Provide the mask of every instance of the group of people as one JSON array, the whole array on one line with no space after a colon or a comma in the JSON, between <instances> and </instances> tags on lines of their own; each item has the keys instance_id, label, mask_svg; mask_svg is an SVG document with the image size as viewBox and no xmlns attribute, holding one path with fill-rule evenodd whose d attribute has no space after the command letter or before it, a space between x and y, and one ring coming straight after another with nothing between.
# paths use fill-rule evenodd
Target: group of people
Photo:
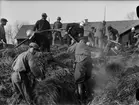
<instances>
[{"instance_id":1,"label":"group of people","mask_svg":"<svg viewBox=\"0 0 139 105\"><path fill-rule=\"evenodd\" d=\"M106 47L111 48L112 44L111 40L119 42L119 36L118 31L111 26L106 27L106 23L104 20L96 29L95 27L91 27L91 31L87 34L89 35L84 35L84 29L85 23L83 22L79 23L71 23L67 24L66 30L66 34L62 40L61 32L59 31L55 31L55 29L60 29L62 28L61 17L58 17L56 22L54 24L52 30L51 29L50 23L46 20L48 14L44 13L43 13L41 19L36 22L34 27L33 29L34 33L28 33L33 35L34 36L30 38L31 42L29 45L29 50L20 54L15 60L13 63L12 67L14 72L12 74L12 82L17 94L15 101L11 104L14 105L17 103L17 99L25 99L26 101L29 105L34 105L32 93L34 86L33 88L34 85L30 86L31 81L29 77L33 77L33 81L35 81L37 77L34 73L33 71L34 67L32 67L33 62L33 58L36 52L39 51L46 52L44 51L51 52L50 49L51 44L54 44L55 38L58 37L62 44L64 39L69 46L68 50L67 52L75 55L75 68L74 77L76 85L80 88L84 85L87 92L88 98L93 97L93 93L92 86L95 84L92 84L91 76L93 68L92 63L91 52L95 50L96 51L100 52ZM4 37L5 34L3 26L6 25L7 20L3 19L1 19L0 32L0 37L6 44L6 41ZM84 100L84 91L82 91L80 97L81 100ZM108 31L108 35L106 34L106 30ZM66 66L58 63L64 67L66 67ZM55 61L57 60L53 60L51 61Z\"/></svg>"}]
</instances>

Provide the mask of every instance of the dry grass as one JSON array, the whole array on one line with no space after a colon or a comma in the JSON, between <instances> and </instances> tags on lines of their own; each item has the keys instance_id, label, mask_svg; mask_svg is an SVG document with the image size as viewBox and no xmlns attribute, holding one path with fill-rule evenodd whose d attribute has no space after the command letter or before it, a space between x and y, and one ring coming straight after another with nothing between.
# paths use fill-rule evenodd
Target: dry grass
<instances>
[{"instance_id":1,"label":"dry grass","mask_svg":"<svg viewBox=\"0 0 139 105\"><path fill-rule=\"evenodd\" d=\"M94 70L93 72L97 77L95 79L98 85L95 89L95 96L91 103L93 105L137 105L138 103L135 98L135 91L139 86L139 75L138 71L139 67L139 59L138 55L135 54L131 56L122 54L124 55L112 56L110 56L99 58L94 59L93 62L94 66ZM64 104L67 102L73 104L71 103L76 103L76 99L73 94L75 87L73 76L73 74L74 70L70 70L70 73L68 73L63 69L59 67L56 67L56 64L50 65L47 59L51 59L50 55L46 53L45 53L38 55L40 56L38 60L39 65L44 69L46 77L46 79L36 85L35 92L36 100L39 105L57 104L58 103ZM5 104L6 105L7 100L10 98L13 92L11 86L10 75L12 71L11 69L11 65L15 57L19 54L24 51L29 47L25 46L19 48L15 50L9 49L2 51L0 61L0 73L1 71L0 79L0 83L2 88L0 90L1 94L0 98L0 102ZM55 45L52 49L52 55L53 55L55 59L59 60L70 67L72 67L74 62L73 57L73 56L66 53L67 47L67 46L60 47Z\"/></svg>"}]
</instances>

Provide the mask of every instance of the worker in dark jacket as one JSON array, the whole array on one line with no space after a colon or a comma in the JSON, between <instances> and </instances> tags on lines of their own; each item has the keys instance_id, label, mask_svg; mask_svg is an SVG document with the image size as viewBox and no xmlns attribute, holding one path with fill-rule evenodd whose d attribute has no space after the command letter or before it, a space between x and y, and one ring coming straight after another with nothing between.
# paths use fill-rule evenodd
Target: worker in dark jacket
<instances>
[{"instance_id":1,"label":"worker in dark jacket","mask_svg":"<svg viewBox=\"0 0 139 105\"><path fill-rule=\"evenodd\" d=\"M85 26L84 22L79 23L81 24L75 23L71 23L67 24L66 29L66 34L69 34L78 42L79 42L79 38L83 36L84 36L84 24ZM71 38L67 35L66 36L67 44L70 45L71 43L72 38Z\"/></svg>"},{"instance_id":2,"label":"worker in dark jacket","mask_svg":"<svg viewBox=\"0 0 139 105\"><path fill-rule=\"evenodd\" d=\"M55 43L55 39L58 38L59 39L61 44L62 44L62 39L61 32L59 31L54 31L53 36L52 45L56 44ZM62 28L62 23L59 21L61 21L61 17L58 17L56 22L54 22L53 29L58 29Z\"/></svg>"},{"instance_id":3,"label":"worker in dark jacket","mask_svg":"<svg viewBox=\"0 0 139 105\"><path fill-rule=\"evenodd\" d=\"M42 19L38 20L35 25L33 29L33 31L37 31L34 36L31 40L34 42L35 42L40 46L40 50L42 51L46 51L46 48L48 52L50 52L50 48L52 37L51 32L49 31L43 31L46 30L51 29L50 23L46 20L47 16L46 13L43 13L42 15Z\"/></svg>"}]
</instances>

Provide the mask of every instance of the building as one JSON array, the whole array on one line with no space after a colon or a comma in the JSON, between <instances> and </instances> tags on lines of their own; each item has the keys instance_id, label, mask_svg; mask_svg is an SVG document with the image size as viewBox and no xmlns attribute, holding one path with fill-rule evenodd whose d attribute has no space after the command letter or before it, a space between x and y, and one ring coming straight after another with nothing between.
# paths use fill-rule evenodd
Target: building
<instances>
[{"instance_id":1,"label":"building","mask_svg":"<svg viewBox=\"0 0 139 105\"><path fill-rule=\"evenodd\" d=\"M139 20L124 20L122 21L106 21L106 26L109 26L110 25L116 29L117 29L120 35L120 39L122 44L126 44L127 43L129 39L128 40L128 36L130 32L132 27L135 27L136 30L134 31L139 32ZM16 38L18 43L19 43L26 39L27 38L26 33L26 32L28 29L32 29L33 27L33 25L23 25L20 29L15 38L15 40ZM87 18L86 20L86 24L84 28L85 29L85 33L83 34L87 35L89 31L90 31L92 26L95 27L97 27L100 22L88 22ZM63 23L63 28L65 29L67 24L68 23ZM62 35L64 35L65 31L64 29L62 32ZM52 24L51 25L52 27Z\"/></svg>"}]
</instances>

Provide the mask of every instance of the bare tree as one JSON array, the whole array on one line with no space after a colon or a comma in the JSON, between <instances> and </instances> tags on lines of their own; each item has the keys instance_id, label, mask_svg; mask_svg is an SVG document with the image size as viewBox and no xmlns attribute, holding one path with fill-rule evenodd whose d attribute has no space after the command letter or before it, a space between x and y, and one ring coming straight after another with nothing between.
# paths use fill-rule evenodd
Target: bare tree
<instances>
[{"instance_id":1,"label":"bare tree","mask_svg":"<svg viewBox=\"0 0 139 105\"><path fill-rule=\"evenodd\" d=\"M13 32L12 27L11 25L8 25L6 29L6 35L8 44L9 43L14 44Z\"/></svg>"},{"instance_id":2,"label":"bare tree","mask_svg":"<svg viewBox=\"0 0 139 105\"><path fill-rule=\"evenodd\" d=\"M138 18L135 12L134 11L129 13L128 13L126 17L126 19L130 20L134 20L138 19Z\"/></svg>"},{"instance_id":3,"label":"bare tree","mask_svg":"<svg viewBox=\"0 0 139 105\"><path fill-rule=\"evenodd\" d=\"M6 29L7 39L9 44L10 43L15 44L16 42L16 40L14 38L17 34L22 26L22 25L26 25L30 23L26 22L23 22L17 21L13 24L15 25L8 25Z\"/></svg>"}]
</instances>

